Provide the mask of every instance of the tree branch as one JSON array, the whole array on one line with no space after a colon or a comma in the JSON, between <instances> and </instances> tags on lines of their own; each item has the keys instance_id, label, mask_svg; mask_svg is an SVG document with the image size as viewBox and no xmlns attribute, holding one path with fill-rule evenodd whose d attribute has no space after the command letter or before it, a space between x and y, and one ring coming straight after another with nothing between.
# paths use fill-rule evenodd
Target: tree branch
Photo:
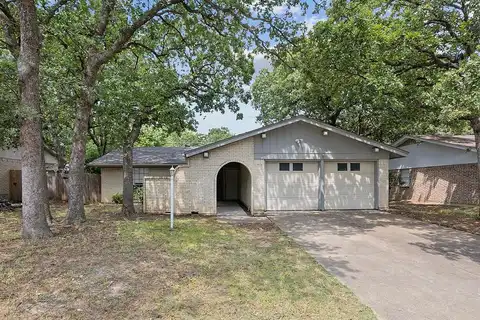
<instances>
[{"instance_id":1,"label":"tree branch","mask_svg":"<svg viewBox=\"0 0 480 320\"><path fill-rule=\"evenodd\" d=\"M44 22L45 25L48 25L53 17L54 17L60 8L67 4L67 3L72 0L59 0L56 2L51 6L45 9L47 12Z\"/></svg>"}]
</instances>

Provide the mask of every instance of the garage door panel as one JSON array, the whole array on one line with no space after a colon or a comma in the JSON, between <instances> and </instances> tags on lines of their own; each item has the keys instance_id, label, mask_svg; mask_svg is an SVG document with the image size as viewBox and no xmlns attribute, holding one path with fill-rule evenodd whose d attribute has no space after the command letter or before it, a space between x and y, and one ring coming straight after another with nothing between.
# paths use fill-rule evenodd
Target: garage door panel
<instances>
[{"instance_id":1,"label":"garage door panel","mask_svg":"<svg viewBox=\"0 0 480 320\"><path fill-rule=\"evenodd\" d=\"M291 173L287 172L285 173L279 173L281 174L273 173L269 173L267 179L267 183L284 183L291 184L295 183L300 184L311 184L318 183L318 175L311 173L302 173L304 174L296 173Z\"/></svg>"},{"instance_id":2,"label":"garage door panel","mask_svg":"<svg viewBox=\"0 0 480 320\"><path fill-rule=\"evenodd\" d=\"M305 197L309 197L313 196L318 197L318 190L316 186L310 186L300 185L291 184L288 188L275 185L267 185L267 197L270 198L280 197L291 198ZM315 193L317 194L312 194Z\"/></svg>"},{"instance_id":3,"label":"garage door panel","mask_svg":"<svg viewBox=\"0 0 480 320\"><path fill-rule=\"evenodd\" d=\"M374 203L373 196L371 198L359 197L352 197L348 195L341 195L343 196L336 197L325 202L325 209L329 210L358 209L369 209L374 207Z\"/></svg>"},{"instance_id":4,"label":"garage door panel","mask_svg":"<svg viewBox=\"0 0 480 320\"><path fill-rule=\"evenodd\" d=\"M268 205L267 210L294 210L292 211L299 210L316 210L318 207L318 199L309 199L287 198L272 198L267 200Z\"/></svg>"},{"instance_id":5,"label":"garage door panel","mask_svg":"<svg viewBox=\"0 0 480 320\"><path fill-rule=\"evenodd\" d=\"M360 185L356 186L351 185L341 188L330 186L326 187L325 192L325 196L330 196L341 195L341 194L354 196L365 195L373 195L374 190L373 187L366 185Z\"/></svg>"},{"instance_id":6,"label":"garage door panel","mask_svg":"<svg viewBox=\"0 0 480 320\"><path fill-rule=\"evenodd\" d=\"M303 162L303 171L299 172L295 171L279 171L279 162L268 162L266 166L267 168L267 210L314 210L318 209L318 162ZM286 161L280 161L283 163L290 163L290 170L292 170L292 162Z\"/></svg>"},{"instance_id":7,"label":"garage door panel","mask_svg":"<svg viewBox=\"0 0 480 320\"><path fill-rule=\"evenodd\" d=\"M375 205L374 182L375 171L374 162L355 162L360 164L360 171L350 171L352 162L342 161L336 162L325 162L325 209L373 209ZM338 171L337 163L347 163L348 171Z\"/></svg>"}]
</instances>

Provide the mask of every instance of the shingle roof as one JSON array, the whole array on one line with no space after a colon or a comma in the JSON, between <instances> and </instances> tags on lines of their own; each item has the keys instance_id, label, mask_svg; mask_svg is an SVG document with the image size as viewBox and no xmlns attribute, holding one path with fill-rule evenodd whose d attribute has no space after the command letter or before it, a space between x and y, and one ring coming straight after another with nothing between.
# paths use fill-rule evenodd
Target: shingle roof
<instances>
[{"instance_id":1,"label":"shingle roof","mask_svg":"<svg viewBox=\"0 0 480 320\"><path fill-rule=\"evenodd\" d=\"M424 135L419 137L426 140L435 141L461 146L473 148L475 147L475 139L474 135Z\"/></svg>"},{"instance_id":2,"label":"shingle roof","mask_svg":"<svg viewBox=\"0 0 480 320\"><path fill-rule=\"evenodd\" d=\"M191 148L177 147L138 147L133 149L133 166L158 166L169 165L186 164L184 153ZM115 150L89 163L88 166L103 167L113 167L122 166L123 161L122 158L122 150Z\"/></svg>"},{"instance_id":3,"label":"shingle roof","mask_svg":"<svg viewBox=\"0 0 480 320\"><path fill-rule=\"evenodd\" d=\"M475 139L474 135L442 135L438 134L436 135L408 135L403 137L393 144L394 146L399 147L409 140L415 140L429 142L446 146L463 149L472 149L473 152L475 148Z\"/></svg>"}]
</instances>

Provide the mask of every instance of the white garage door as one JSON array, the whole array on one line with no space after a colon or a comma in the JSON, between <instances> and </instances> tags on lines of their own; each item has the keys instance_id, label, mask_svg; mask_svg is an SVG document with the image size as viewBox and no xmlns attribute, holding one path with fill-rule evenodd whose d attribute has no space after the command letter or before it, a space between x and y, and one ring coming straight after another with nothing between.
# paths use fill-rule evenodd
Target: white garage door
<instances>
[{"instance_id":1,"label":"white garage door","mask_svg":"<svg viewBox=\"0 0 480 320\"><path fill-rule=\"evenodd\" d=\"M318 210L318 188L319 174L318 172L319 166L318 162L288 162L266 162L267 178L267 210Z\"/></svg>"},{"instance_id":2,"label":"white garage door","mask_svg":"<svg viewBox=\"0 0 480 320\"><path fill-rule=\"evenodd\" d=\"M325 209L373 209L375 205L374 192L374 162L325 162Z\"/></svg>"}]
</instances>

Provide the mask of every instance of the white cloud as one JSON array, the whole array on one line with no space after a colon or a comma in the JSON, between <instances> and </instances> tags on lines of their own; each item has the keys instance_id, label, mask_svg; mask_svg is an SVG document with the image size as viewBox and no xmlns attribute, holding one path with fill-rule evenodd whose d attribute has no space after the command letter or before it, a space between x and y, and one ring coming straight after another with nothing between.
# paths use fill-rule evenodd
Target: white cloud
<instances>
[{"instance_id":1,"label":"white cloud","mask_svg":"<svg viewBox=\"0 0 480 320\"><path fill-rule=\"evenodd\" d=\"M277 15L283 15L288 12L289 12L294 16L298 16L302 14L302 8L299 6L294 6L289 8L287 5L283 5L279 6L275 6L273 9L273 13Z\"/></svg>"},{"instance_id":2,"label":"white cloud","mask_svg":"<svg viewBox=\"0 0 480 320\"><path fill-rule=\"evenodd\" d=\"M320 21L324 21L328 19L325 16L313 15L311 17L307 18L305 22L307 29L307 31L311 31L315 25L317 23Z\"/></svg>"},{"instance_id":3,"label":"white cloud","mask_svg":"<svg viewBox=\"0 0 480 320\"><path fill-rule=\"evenodd\" d=\"M297 16L301 14L302 14L302 10L300 6L297 6L293 7L290 9L291 13L295 16Z\"/></svg>"},{"instance_id":4,"label":"white cloud","mask_svg":"<svg viewBox=\"0 0 480 320\"><path fill-rule=\"evenodd\" d=\"M255 71L254 78L258 75L261 70L264 69L272 70L272 66L270 60L267 58L262 54L255 54L254 57L254 67Z\"/></svg>"},{"instance_id":5,"label":"white cloud","mask_svg":"<svg viewBox=\"0 0 480 320\"><path fill-rule=\"evenodd\" d=\"M283 6L275 6L273 9L273 13L277 15L279 15L283 14L287 11L288 7L285 5L281 5Z\"/></svg>"}]
</instances>

